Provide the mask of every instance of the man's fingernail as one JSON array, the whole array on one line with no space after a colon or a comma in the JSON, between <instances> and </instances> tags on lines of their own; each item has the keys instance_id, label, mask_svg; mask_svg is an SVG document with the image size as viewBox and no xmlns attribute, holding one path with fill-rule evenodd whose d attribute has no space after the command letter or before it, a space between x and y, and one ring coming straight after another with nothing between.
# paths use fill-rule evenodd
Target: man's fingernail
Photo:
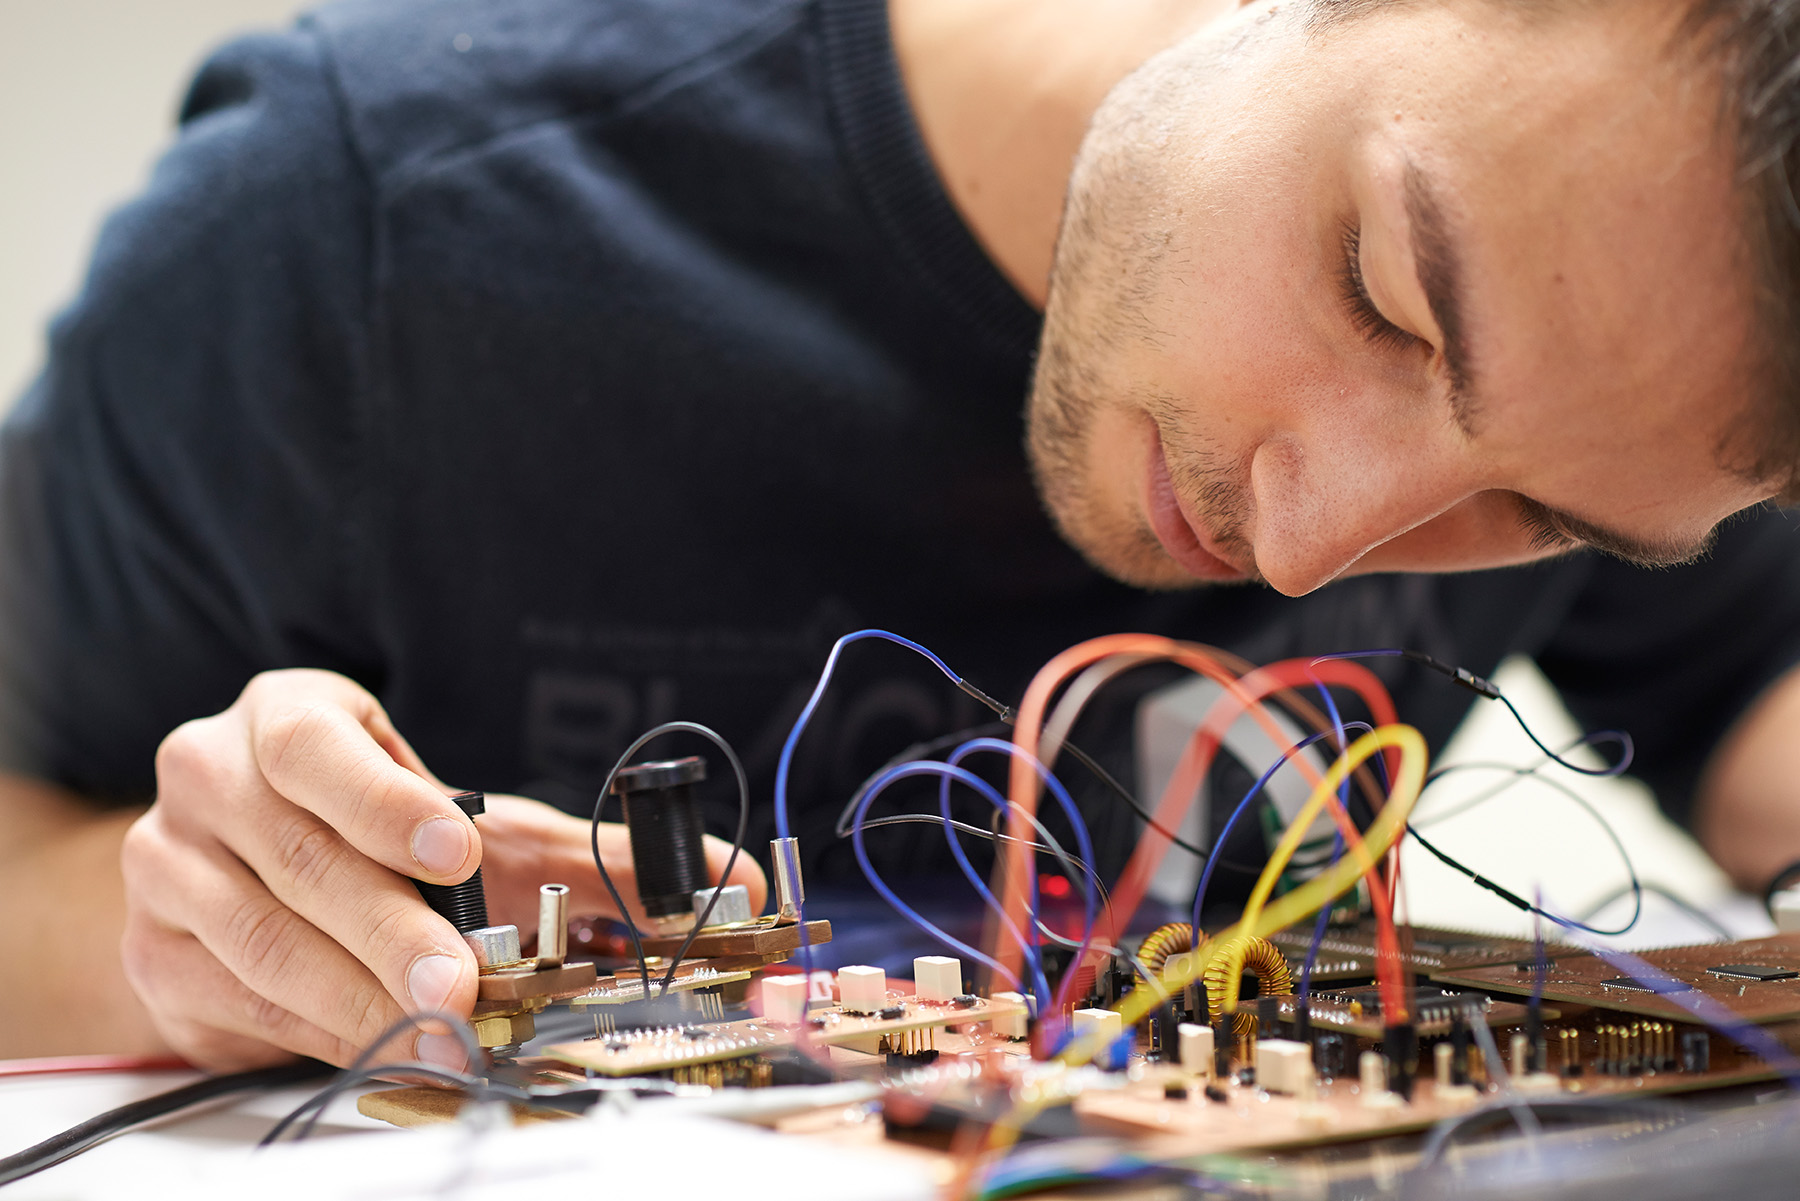
<instances>
[{"instance_id":1,"label":"man's fingernail","mask_svg":"<svg viewBox=\"0 0 1800 1201\"><path fill-rule=\"evenodd\" d=\"M469 840L464 823L446 817L435 817L420 823L413 834L411 849L415 860L430 874L447 875L457 870L468 856Z\"/></svg>"},{"instance_id":2,"label":"man's fingernail","mask_svg":"<svg viewBox=\"0 0 1800 1201\"><path fill-rule=\"evenodd\" d=\"M433 1033L422 1033L417 1039L415 1045L415 1055L418 1061L456 1072L465 1071L469 1066L466 1052L461 1042L453 1036Z\"/></svg>"},{"instance_id":3,"label":"man's fingernail","mask_svg":"<svg viewBox=\"0 0 1800 1201\"><path fill-rule=\"evenodd\" d=\"M457 959L443 953L433 953L419 957L407 973L407 989L416 1013L434 1013L442 1011L462 974L461 965Z\"/></svg>"}]
</instances>

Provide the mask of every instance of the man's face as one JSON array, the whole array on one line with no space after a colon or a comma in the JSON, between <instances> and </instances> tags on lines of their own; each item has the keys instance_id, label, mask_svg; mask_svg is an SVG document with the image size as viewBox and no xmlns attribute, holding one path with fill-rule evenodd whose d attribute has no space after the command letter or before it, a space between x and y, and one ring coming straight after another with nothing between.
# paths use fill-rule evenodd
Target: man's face
<instances>
[{"instance_id":1,"label":"man's face","mask_svg":"<svg viewBox=\"0 0 1800 1201\"><path fill-rule=\"evenodd\" d=\"M1148 587L1255 578L1296 596L1347 573L1470 569L1520 563L1584 544L1645 561L1678 562L1700 551L1719 520L1776 492L1731 470L1732 434L1746 413L1754 275L1740 240L1745 218L1713 72L1670 51L1677 8L1660 0L1623 0L1546 18L1486 0L1402 4L1309 32L1302 11L1257 6L1154 59L1119 86L1098 115L1073 176L1029 417L1031 457L1048 506L1068 538L1104 571Z\"/></svg>"}]
</instances>

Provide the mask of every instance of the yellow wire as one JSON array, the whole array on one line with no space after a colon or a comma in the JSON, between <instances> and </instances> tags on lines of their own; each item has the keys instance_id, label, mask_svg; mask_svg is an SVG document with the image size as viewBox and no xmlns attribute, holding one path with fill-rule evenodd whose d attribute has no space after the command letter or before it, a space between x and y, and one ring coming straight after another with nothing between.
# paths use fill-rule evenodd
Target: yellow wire
<instances>
[{"instance_id":1,"label":"yellow wire","mask_svg":"<svg viewBox=\"0 0 1800 1201\"><path fill-rule=\"evenodd\" d=\"M1428 757L1425 741L1416 729L1399 723L1378 728L1356 740L1330 767L1284 835L1259 880L1240 921L1187 954L1173 957L1175 963L1160 977L1164 991L1142 988L1132 991L1118 1006L1125 1028L1132 1028L1162 997L1178 991L1202 974L1212 959L1240 937L1264 937L1308 917L1349 891L1403 835L1407 820L1423 788ZM1311 880L1269 904L1267 898L1312 823L1351 772L1382 749L1397 748L1401 758L1388 799L1358 846L1346 848L1346 854ZM1050 1101L1021 1101L991 1127L985 1150L989 1157L1012 1146L1024 1124ZM1089 1062L1109 1041L1102 1032L1072 1042L1058 1057L1071 1066ZM1227 1011L1236 1003L1236 979L1229 986L1231 996Z\"/></svg>"},{"instance_id":2,"label":"yellow wire","mask_svg":"<svg viewBox=\"0 0 1800 1201\"><path fill-rule=\"evenodd\" d=\"M1237 937L1264 937L1306 918L1344 894L1398 841L1423 786L1428 755L1424 738L1412 727L1395 724L1364 734L1331 765L1277 847L1240 921L1176 962L1161 979L1164 986L1172 994L1203 973L1208 963ZM1358 846L1348 848L1339 860L1306 883L1265 906L1270 891L1317 815L1351 772L1376 753L1389 748L1400 750L1400 763L1387 801ZM1158 1001L1155 990L1137 989L1125 998L1118 1007L1127 1028L1134 1026ZM1085 1063L1105 1048L1105 1034L1092 1034L1068 1046L1059 1058L1071 1064ZM1227 1010L1235 1005L1235 983Z\"/></svg>"}]
</instances>

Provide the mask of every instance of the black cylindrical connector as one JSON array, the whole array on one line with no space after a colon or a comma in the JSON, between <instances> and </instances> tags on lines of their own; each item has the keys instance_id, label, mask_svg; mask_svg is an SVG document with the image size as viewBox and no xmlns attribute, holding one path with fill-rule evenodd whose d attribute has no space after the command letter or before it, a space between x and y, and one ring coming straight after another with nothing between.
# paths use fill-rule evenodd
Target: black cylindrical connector
<instances>
[{"instance_id":1,"label":"black cylindrical connector","mask_svg":"<svg viewBox=\"0 0 1800 1201\"><path fill-rule=\"evenodd\" d=\"M693 892L710 886L704 854L704 829L693 786L706 778L705 760L692 755L682 759L635 765L617 773L611 790L621 797L630 841L639 899L647 916L656 919L693 913Z\"/></svg>"},{"instance_id":2,"label":"black cylindrical connector","mask_svg":"<svg viewBox=\"0 0 1800 1201\"><path fill-rule=\"evenodd\" d=\"M482 874L479 866L470 877L459 884L447 886L415 881L416 887L430 908L455 926L459 933L466 933L489 926ZM448 798L471 819L485 812L485 797L483 792L465 792Z\"/></svg>"}]
</instances>

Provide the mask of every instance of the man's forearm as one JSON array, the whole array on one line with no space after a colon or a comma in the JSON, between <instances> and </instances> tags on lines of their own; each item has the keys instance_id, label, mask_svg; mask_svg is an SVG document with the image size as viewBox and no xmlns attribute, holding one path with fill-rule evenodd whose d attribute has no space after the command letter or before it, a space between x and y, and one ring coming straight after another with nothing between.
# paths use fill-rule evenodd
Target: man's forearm
<instances>
[{"instance_id":1,"label":"man's forearm","mask_svg":"<svg viewBox=\"0 0 1800 1201\"><path fill-rule=\"evenodd\" d=\"M1704 775L1696 808L1695 831L1706 849L1741 888L1758 893L1775 873L1800 858L1800 669L1795 669L1771 686L1724 739Z\"/></svg>"},{"instance_id":2,"label":"man's forearm","mask_svg":"<svg viewBox=\"0 0 1800 1201\"><path fill-rule=\"evenodd\" d=\"M118 953L124 906L118 850L125 831L140 811L98 811L72 795L35 781L0 775L0 809L9 827L0 837L0 960L7 965L0 994L0 1058L96 1053L153 1054L167 1050L123 974Z\"/></svg>"}]
</instances>

